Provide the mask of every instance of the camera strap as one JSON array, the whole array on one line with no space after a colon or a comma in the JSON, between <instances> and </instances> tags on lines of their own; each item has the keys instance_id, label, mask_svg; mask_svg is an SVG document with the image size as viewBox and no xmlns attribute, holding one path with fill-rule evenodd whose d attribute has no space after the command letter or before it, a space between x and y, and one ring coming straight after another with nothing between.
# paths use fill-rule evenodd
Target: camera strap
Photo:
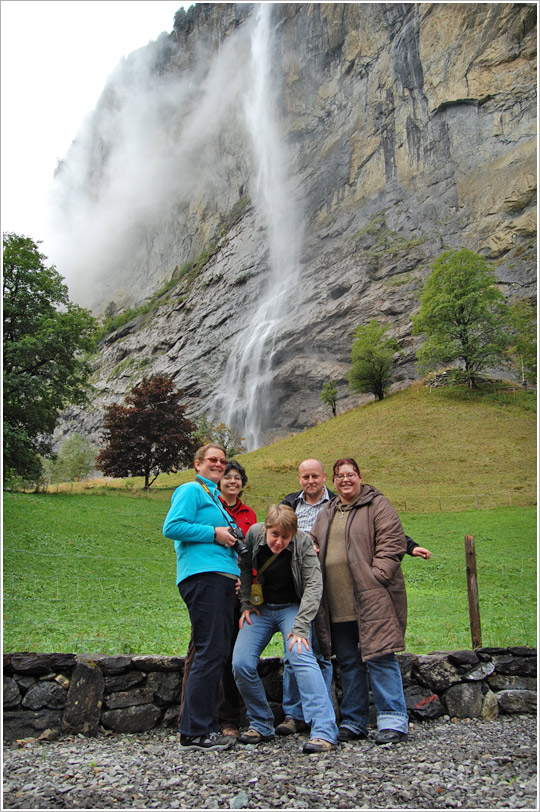
<instances>
[{"instance_id":1,"label":"camera strap","mask_svg":"<svg viewBox=\"0 0 540 812\"><path fill-rule=\"evenodd\" d=\"M222 503L216 498L214 493L212 493L205 483L196 475L196 480L211 497L223 514L228 524L232 528L236 526L236 525L230 521L230 517L223 507Z\"/></svg>"},{"instance_id":2,"label":"camera strap","mask_svg":"<svg viewBox=\"0 0 540 812\"><path fill-rule=\"evenodd\" d=\"M258 578L270 565L277 557L280 553L274 553L261 567L258 571L253 570L254 583L258 583Z\"/></svg>"}]
</instances>

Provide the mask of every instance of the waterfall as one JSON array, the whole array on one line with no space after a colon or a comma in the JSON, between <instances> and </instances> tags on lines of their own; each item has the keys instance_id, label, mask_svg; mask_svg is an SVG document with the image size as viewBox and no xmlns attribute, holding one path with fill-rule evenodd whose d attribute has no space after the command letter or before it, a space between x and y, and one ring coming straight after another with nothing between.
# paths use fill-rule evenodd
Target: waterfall
<instances>
[{"instance_id":1,"label":"waterfall","mask_svg":"<svg viewBox=\"0 0 540 812\"><path fill-rule=\"evenodd\" d=\"M256 171L256 177L252 194L266 229L268 268L267 284L251 313L245 314L245 325L235 337L224 376L227 390L216 405L221 419L244 437L248 451L262 444L265 425L276 405L271 402L272 360L276 341L291 315L297 295L298 268L302 229L290 182L287 151L280 132L272 70L272 55L273 33L271 23L272 3L258 4L251 38L251 85L245 96L245 121L251 141Z\"/></svg>"}]
</instances>

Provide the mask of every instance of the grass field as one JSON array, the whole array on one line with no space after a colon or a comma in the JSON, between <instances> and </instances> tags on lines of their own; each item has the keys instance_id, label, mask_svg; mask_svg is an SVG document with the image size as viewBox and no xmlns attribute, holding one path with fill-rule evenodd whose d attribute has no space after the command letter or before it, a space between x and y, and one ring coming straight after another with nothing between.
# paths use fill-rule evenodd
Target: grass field
<instances>
[{"instance_id":1,"label":"grass field","mask_svg":"<svg viewBox=\"0 0 540 812\"><path fill-rule=\"evenodd\" d=\"M189 635L188 617L175 585L175 558L173 544L160 533L170 497L160 490L145 496L136 491L109 491L104 493L4 494L4 651L45 651L168 654L185 654ZM470 648L464 545L464 534L475 535L483 645L536 645L536 510L532 507L495 509L445 513L402 513L404 528L418 543L431 549L434 556L428 561L406 556L403 564L409 601L409 619L406 650L422 654L435 649ZM281 644L276 637L266 653L280 654Z\"/></svg>"}]
</instances>

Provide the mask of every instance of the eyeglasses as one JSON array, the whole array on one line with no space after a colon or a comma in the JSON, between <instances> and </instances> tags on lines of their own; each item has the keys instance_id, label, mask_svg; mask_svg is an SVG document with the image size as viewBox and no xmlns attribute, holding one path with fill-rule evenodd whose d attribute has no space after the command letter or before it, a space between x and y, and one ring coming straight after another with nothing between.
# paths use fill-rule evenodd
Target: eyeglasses
<instances>
[{"instance_id":1,"label":"eyeglasses","mask_svg":"<svg viewBox=\"0 0 540 812\"><path fill-rule=\"evenodd\" d=\"M357 477L356 473L350 472L352 473L338 474L334 476L335 480L340 481L344 479L348 479L353 480Z\"/></svg>"},{"instance_id":2,"label":"eyeglasses","mask_svg":"<svg viewBox=\"0 0 540 812\"><path fill-rule=\"evenodd\" d=\"M219 464L223 466L224 468L227 464L227 460L222 458L218 458L214 456L211 456L203 458L203 460L207 460L211 462L213 464Z\"/></svg>"}]
</instances>

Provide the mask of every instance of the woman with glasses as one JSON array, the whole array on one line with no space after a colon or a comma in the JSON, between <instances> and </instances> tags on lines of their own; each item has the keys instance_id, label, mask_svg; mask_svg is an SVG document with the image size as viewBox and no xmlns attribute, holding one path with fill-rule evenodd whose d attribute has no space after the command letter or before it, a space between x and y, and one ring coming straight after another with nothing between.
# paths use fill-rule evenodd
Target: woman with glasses
<instances>
[{"instance_id":1,"label":"woman with glasses","mask_svg":"<svg viewBox=\"0 0 540 812\"><path fill-rule=\"evenodd\" d=\"M338 741L367 739L370 710L369 689L371 685L377 718L376 744L382 744L404 741L408 734L408 718L400 669L395 653L405 649L406 605L405 585L400 563L406 550L406 540L399 517L392 505L377 489L363 481L356 460L342 457L333 466L333 480L338 496L323 508L310 532L319 548L319 556L324 582L323 598L317 619L317 633L322 646L331 644L340 668L342 687Z\"/></svg>"},{"instance_id":2,"label":"woman with glasses","mask_svg":"<svg viewBox=\"0 0 540 812\"><path fill-rule=\"evenodd\" d=\"M189 611L195 648L193 663L187 679L180 723L180 745L182 749L223 750L235 745L235 739L220 734L217 717L220 698L220 684L224 666L230 654L233 633L235 589L240 572L233 547L237 541L230 531L225 510L219 498L218 484L227 465L225 451L220 445L207 444L196 451L194 462L196 479L177 488L172 496L171 505L164 523L163 532L166 537L174 540L177 559L177 583L180 594Z\"/></svg>"},{"instance_id":3,"label":"woman with glasses","mask_svg":"<svg viewBox=\"0 0 540 812\"><path fill-rule=\"evenodd\" d=\"M235 600L233 633L229 657L223 671L221 686L221 700L218 712L218 718L220 730L223 736L233 736L236 740L239 735L243 703L237 688L232 671L232 651L238 633L240 616L239 601L237 596ZM257 522L255 511L240 500L243 489L246 485L248 480L245 470L241 464L235 460L228 461L218 485L220 493L220 500L231 517L232 521L246 534L251 526ZM182 714L185 693L185 689L195 653L195 648L192 633L184 663L184 678L182 686L181 709Z\"/></svg>"}]
</instances>

